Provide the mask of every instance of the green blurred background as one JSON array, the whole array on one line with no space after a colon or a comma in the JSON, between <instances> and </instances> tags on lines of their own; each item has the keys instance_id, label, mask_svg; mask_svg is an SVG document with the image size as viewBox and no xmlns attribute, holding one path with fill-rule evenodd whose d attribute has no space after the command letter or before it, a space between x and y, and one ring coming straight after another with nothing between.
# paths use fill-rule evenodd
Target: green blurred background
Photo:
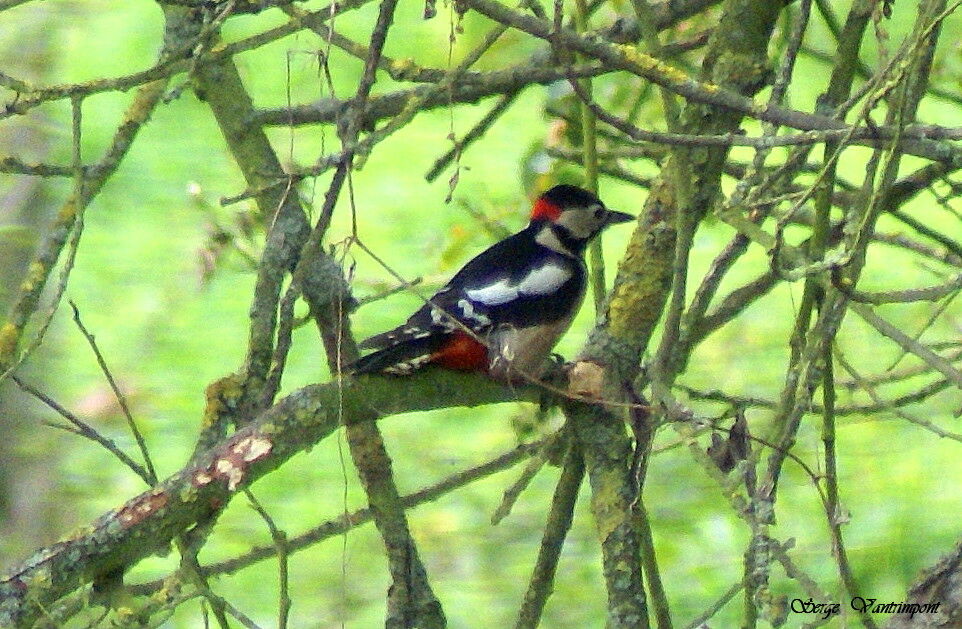
<instances>
[{"instance_id":1,"label":"green blurred background","mask_svg":"<svg viewBox=\"0 0 962 629\"><path fill-rule=\"evenodd\" d=\"M241 254L222 251L210 267L213 225L233 225L252 208L244 202L223 208L218 201L245 188L206 106L188 90L159 108L118 171L91 206L68 290L130 399L162 477L179 470L191 452L204 408L204 387L242 364L254 275ZM535 181L552 123L544 113L552 89L533 86L464 157L452 203L445 204L451 170L429 185L423 175L450 146L449 133L464 134L488 106L460 106L427 112L381 145L352 177L360 238L406 278L424 276L427 291L492 241L465 205L516 229L525 224L527 181ZM959 539L960 484L959 445L885 414L842 417L838 432L841 499L852 519L843 529L863 596L902 601L911 582ZM534 562L557 470L542 471L504 522L492 527L490 516L521 468L488 478L409 512L413 532L452 627L500 627L512 624ZM142 491L140 481L99 447L40 424L55 418L37 403L4 389L0 473L3 489L0 564L8 565ZM0 13L0 69L42 84L80 81L135 71L153 64L162 35L162 13L151 1L45 0ZM678 626L683 626L741 578L741 557L749 534L714 483L666 429L645 486L661 572ZM396 416L381 422L402 494L484 461L559 423L557 416L533 428L535 410L525 404ZM370 524L296 554L291 559L293 627L374 627L383 623L387 573L380 538ZM785 375L792 311L801 296L801 284L781 286L699 347L681 383L745 396L776 397ZM341 434L300 455L252 489L289 536L366 504ZM135 446L93 356L63 307L41 349L31 359L24 376L134 453ZM587 491L584 487L543 624L547 627L601 627L604 621L605 593ZM259 107L305 102L330 95L318 70L318 37L304 32L236 58ZM776 538L797 540L790 556L836 600L843 600L821 505L808 477L789 462L781 487ZM0 175L0 254L5 273L12 274L73 184ZM432 22L421 20L422 4L401 2L385 53L445 69L474 46L491 25L468 14L450 47L452 19L446 6ZM3 152L38 161L70 163L70 105L62 100L0 125ZM277 596L276 561L267 561L213 582L212 587L263 626L273 626ZM201 556L202 563L228 558L271 540L264 524L240 497L231 504ZM87 161L100 157L131 98L131 93L108 93L84 100L83 151ZM869 260L865 287L897 288L935 283L934 275L896 252L883 250ZM328 379L322 349L312 325L296 330L283 390ZM304 165L338 146L331 128L271 129L281 160ZM894 360L900 353L850 316L838 338L849 358L868 372ZM420 302L415 295L402 294L362 307L352 319L359 339L397 324ZM392 277L356 247L345 256L359 299L392 285ZM824 66L803 56L790 97L795 108L810 109L827 76ZM522 60L539 47L511 30L476 67L487 70ZM691 277L698 278L732 233L726 225L711 221L698 235ZM959 396L950 390L913 409L917 414L956 432ZM645 191L614 180L602 179L602 196L612 208L638 213ZM337 97L351 95L362 64L334 50L329 61ZM231 40L286 21L277 11L229 20L223 35ZM365 44L378 7L374 3L337 20L340 32ZM819 424L806 419L795 452L818 470L821 452ZM879 309L909 333L922 328L934 305ZM160 577L176 566L173 553L141 562L126 577L131 583ZM587 305L557 350L568 357L577 351L593 318ZM726 287L755 276L769 262L757 247L737 265ZM922 108L925 118L947 125L959 124L959 108L934 99ZM619 226L605 236L605 251L612 270L631 228ZM912 22L913 3L897 3L895 18L886 24L894 42ZM958 307L926 334L926 340L957 338ZM199 603L184 604L166 627L200 627ZM350 235L349 207L343 198L329 237L334 244ZM939 58L941 77L954 88L958 51L945 49ZM807 599L802 588L775 569L774 593ZM742 608L739 597L723 609L712 626L736 626ZM841 174L860 182L864 155L852 150ZM814 20L808 45L831 52L823 26ZM597 92L610 93L626 82L618 75L594 81ZM319 206L327 179L302 189ZM765 428L766 411L748 411L752 432ZM949 20L942 42L957 42L958 20ZM868 399L840 388L840 405ZM658 125L657 98L652 98L646 122ZM654 167L640 162L631 165L643 177L655 174ZM375 93L398 87L382 74ZM0 303L6 306L13 276L8 274ZM933 210L931 220L955 221L947 212ZM721 406L693 404L701 413L715 413ZM933 203L922 194L915 207Z\"/></svg>"}]
</instances>

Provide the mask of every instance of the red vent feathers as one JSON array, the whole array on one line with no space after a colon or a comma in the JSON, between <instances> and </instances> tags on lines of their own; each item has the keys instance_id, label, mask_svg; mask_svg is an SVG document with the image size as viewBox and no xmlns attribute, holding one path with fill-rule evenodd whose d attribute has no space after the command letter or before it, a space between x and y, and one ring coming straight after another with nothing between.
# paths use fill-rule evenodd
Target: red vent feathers
<instances>
[{"instance_id":1,"label":"red vent feathers","mask_svg":"<svg viewBox=\"0 0 962 629\"><path fill-rule=\"evenodd\" d=\"M469 371L484 371L488 368L487 353L487 348L481 343L462 331L455 331L442 347L431 356L430 362L451 369Z\"/></svg>"},{"instance_id":2,"label":"red vent feathers","mask_svg":"<svg viewBox=\"0 0 962 629\"><path fill-rule=\"evenodd\" d=\"M531 221L539 220L556 221L560 216L562 212L561 208L557 205L543 198L539 198L535 203L532 210L531 217Z\"/></svg>"}]
</instances>

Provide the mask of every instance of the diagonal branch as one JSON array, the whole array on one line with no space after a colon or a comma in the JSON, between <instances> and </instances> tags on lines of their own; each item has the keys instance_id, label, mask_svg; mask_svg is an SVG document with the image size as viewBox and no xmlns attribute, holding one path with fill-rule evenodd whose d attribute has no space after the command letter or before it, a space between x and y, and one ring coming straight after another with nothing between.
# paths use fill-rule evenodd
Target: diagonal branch
<instances>
[{"instance_id":1,"label":"diagonal branch","mask_svg":"<svg viewBox=\"0 0 962 629\"><path fill-rule=\"evenodd\" d=\"M21 284L8 316L0 328L0 381L18 362L18 351L25 328L37 309L45 286L73 230L78 218L101 190L106 181L117 169L143 126L159 103L168 82L164 78L142 86L136 93L124 116L124 121L117 129L110 146L100 161L88 170L81 189L76 189L60 208L54 223L38 249L28 275Z\"/></svg>"},{"instance_id":2,"label":"diagonal branch","mask_svg":"<svg viewBox=\"0 0 962 629\"><path fill-rule=\"evenodd\" d=\"M158 485L104 515L69 538L41 550L0 577L0 626L26 626L41 614L41 609L100 575L124 569L152 554L164 550L173 538L222 511L234 496L299 452L306 450L338 429L339 418L350 424L373 413L379 418L401 413L520 400L537 401L539 390L529 387L507 388L484 377L430 369L408 378L368 377L309 386L296 391L257 416L251 424L219 443L192 463Z\"/></svg>"},{"instance_id":3,"label":"diagonal branch","mask_svg":"<svg viewBox=\"0 0 962 629\"><path fill-rule=\"evenodd\" d=\"M517 619L516 629L535 628L539 625L544 607L553 590L555 575L563 544L572 523L575 505L585 472L584 462L576 445L570 444L563 463L562 470L552 500L541 545Z\"/></svg>"}]
</instances>

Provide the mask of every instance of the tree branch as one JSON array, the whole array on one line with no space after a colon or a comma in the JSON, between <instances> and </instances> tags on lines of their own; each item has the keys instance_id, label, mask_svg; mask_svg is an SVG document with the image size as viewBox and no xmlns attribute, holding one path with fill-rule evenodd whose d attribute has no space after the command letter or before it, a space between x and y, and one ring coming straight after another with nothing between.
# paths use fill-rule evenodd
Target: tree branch
<instances>
[{"instance_id":1,"label":"tree branch","mask_svg":"<svg viewBox=\"0 0 962 629\"><path fill-rule=\"evenodd\" d=\"M222 511L234 496L299 452L311 447L337 429L341 417L347 424L374 413L380 418L402 413L520 400L537 401L538 389L530 387L508 388L487 378L441 370L427 370L408 378L368 377L309 386L294 392L257 416L252 423L226 439L150 491L144 492L58 543L42 549L0 578L0 626L26 626L41 614L41 609L100 575L127 568L168 545L173 538Z\"/></svg>"}]
</instances>

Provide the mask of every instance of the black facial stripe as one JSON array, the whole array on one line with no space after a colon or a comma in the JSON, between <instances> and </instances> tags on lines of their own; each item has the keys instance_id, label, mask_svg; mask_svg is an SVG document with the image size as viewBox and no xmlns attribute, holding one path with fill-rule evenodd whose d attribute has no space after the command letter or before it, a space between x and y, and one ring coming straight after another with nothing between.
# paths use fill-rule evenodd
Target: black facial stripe
<instances>
[{"instance_id":1,"label":"black facial stripe","mask_svg":"<svg viewBox=\"0 0 962 629\"><path fill-rule=\"evenodd\" d=\"M550 223L550 228L561 244L569 251L576 254L581 254L584 250L588 240L582 240L575 237L565 226L554 223Z\"/></svg>"}]
</instances>

